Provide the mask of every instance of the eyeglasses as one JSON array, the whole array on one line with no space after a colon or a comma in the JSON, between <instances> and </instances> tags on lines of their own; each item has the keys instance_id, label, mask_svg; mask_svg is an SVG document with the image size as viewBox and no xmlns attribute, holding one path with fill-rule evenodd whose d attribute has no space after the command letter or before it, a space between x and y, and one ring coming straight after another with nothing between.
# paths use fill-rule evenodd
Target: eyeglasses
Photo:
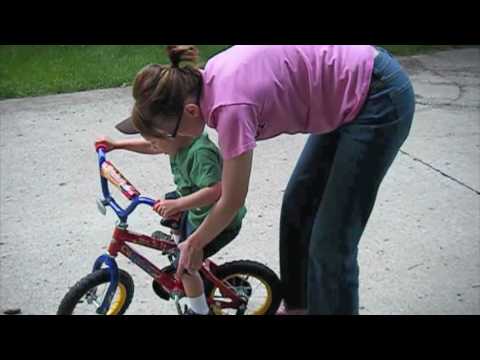
<instances>
[{"instance_id":1,"label":"eyeglasses","mask_svg":"<svg viewBox=\"0 0 480 360\"><path fill-rule=\"evenodd\" d=\"M183 117L183 110L182 113L178 116L175 127L172 133L171 134L169 133L164 134L162 133L162 136L168 139L172 139L176 138L179 128L181 124L181 121ZM166 131L164 130L161 132Z\"/></svg>"},{"instance_id":2,"label":"eyeglasses","mask_svg":"<svg viewBox=\"0 0 480 360\"><path fill-rule=\"evenodd\" d=\"M181 121L183 117L183 108L182 111L178 116L175 127L172 133L168 133L164 134L163 131L166 131L162 129L162 133L161 136L167 138L172 139L176 138L179 129L181 124ZM143 119L144 123L148 128L152 128L152 125L147 122L145 122L143 114L137 106L134 107L134 108L140 116L141 119Z\"/></svg>"},{"instance_id":3,"label":"eyeglasses","mask_svg":"<svg viewBox=\"0 0 480 360\"><path fill-rule=\"evenodd\" d=\"M173 138L172 139L176 137L181 123L181 121L183 117L183 110L182 112L178 117L176 124L176 125L172 134L167 134L166 137L171 138Z\"/></svg>"}]
</instances>

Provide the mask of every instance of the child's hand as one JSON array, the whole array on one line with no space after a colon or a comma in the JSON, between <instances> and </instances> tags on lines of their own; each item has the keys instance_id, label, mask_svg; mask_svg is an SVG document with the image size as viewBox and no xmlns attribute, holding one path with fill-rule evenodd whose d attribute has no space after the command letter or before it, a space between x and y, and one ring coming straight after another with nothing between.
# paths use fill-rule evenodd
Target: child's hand
<instances>
[{"instance_id":1,"label":"child's hand","mask_svg":"<svg viewBox=\"0 0 480 360\"><path fill-rule=\"evenodd\" d=\"M179 214L182 210L180 206L179 200L158 200L155 204L153 208L153 210L159 214L161 216L165 218L169 218L174 217L174 216Z\"/></svg>"},{"instance_id":2,"label":"child's hand","mask_svg":"<svg viewBox=\"0 0 480 360\"><path fill-rule=\"evenodd\" d=\"M108 152L114 150L116 147L116 142L107 137L102 136L102 137L97 138L95 142L95 147L97 147L99 145L104 145L105 147L105 151Z\"/></svg>"}]
</instances>

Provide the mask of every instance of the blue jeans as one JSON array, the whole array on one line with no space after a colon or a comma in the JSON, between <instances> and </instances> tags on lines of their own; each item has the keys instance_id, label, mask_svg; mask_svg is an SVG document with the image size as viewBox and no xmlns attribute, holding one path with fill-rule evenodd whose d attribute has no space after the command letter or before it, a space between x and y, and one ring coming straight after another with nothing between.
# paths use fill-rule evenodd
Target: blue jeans
<instances>
[{"instance_id":1,"label":"blue jeans","mask_svg":"<svg viewBox=\"0 0 480 360\"><path fill-rule=\"evenodd\" d=\"M359 283L358 244L373 208L380 184L409 133L415 109L415 97L411 82L399 64L386 50L379 48L380 54L376 57L369 94L361 111L355 120L328 134L310 136L294 170L285 192L282 206L280 228L280 269L285 303L288 308L306 308L309 314L358 314L359 302Z\"/></svg>"}]
</instances>

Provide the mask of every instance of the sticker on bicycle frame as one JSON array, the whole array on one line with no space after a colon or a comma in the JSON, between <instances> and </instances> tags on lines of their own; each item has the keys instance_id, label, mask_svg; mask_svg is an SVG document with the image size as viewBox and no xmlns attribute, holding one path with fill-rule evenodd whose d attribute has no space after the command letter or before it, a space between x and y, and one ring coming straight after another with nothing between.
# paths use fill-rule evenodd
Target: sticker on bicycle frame
<instances>
[{"instance_id":1,"label":"sticker on bicycle frame","mask_svg":"<svg viewBox=\"0 0 480 360\"><path fill-rule=\"evenodd\" d=\"M131 200L135 197L140 195L140 193L126 178L112 163L108 161L104 161L101 168L101 175L120 190L124 196Z\"/></svg>"}]
</instances>

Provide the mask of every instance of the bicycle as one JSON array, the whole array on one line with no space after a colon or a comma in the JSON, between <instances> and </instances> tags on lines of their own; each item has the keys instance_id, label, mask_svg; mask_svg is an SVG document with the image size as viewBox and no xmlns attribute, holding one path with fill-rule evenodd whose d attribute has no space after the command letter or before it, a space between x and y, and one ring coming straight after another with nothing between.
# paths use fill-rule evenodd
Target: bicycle
<instances>
[{"instance_id":1,"label":"bicycle","mask_svg":"<svg viewBox=\"0 0 480 360\"><path fill-rule=\"evenodd\" d=\"M94 314L105 315L123 315L133 300L134 292L134 281L128 272L119 268L115 259L121 254L150 275L153 279L152 286L156 295L167 301L173 300L179 315L184 313L181 308L180 301L185 295L181 281L176 279L173 264L179 253L177 245L173 238L173 229L178 228L178 223L164 218L160 223L172 229L170 235L158 230L151 236L134 232L128 230L128 218L140 204L154 207L155 200L141 195L140 193L106 157L105 145L97 144L96 149L100 171L100 179L103 198L96 201L101 214L105 215L108 207L114 210L118 218L107 252L96 259L91 273L80 280L69 290L62 300L57 311L57 315L70 315L82 312L84 304L90 313L94 309ZM206 258L199 271L204 281L208 304L216 315L274 315L281 302L279 278L272 270L263 264L248 260L240 260L218 265ZM162 255L168 258L170 265L161 270L126 243L131 243L160 251ZM131 202L124 210L110 194L109 182L115 186ZM260 298L256 297L260 286Z\"/></svg>"}]
</instances>

